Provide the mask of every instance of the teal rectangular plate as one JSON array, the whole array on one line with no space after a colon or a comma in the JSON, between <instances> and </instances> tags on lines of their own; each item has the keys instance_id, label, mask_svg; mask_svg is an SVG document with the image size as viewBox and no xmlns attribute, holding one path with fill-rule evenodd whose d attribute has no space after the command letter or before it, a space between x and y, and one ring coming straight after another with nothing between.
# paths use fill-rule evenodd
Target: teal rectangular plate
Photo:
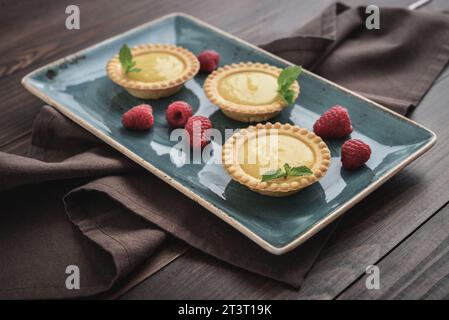
<instances>
[{"instance_id":1,"label":"teal rectangular plate","mask_svg":"<svg viewBox=\"0 0 449 320\"><path fill-rule=\"evenodd\" d=\"M349 111L355 127L351 137L362 139L372 147L372 157L364 167L359 170L348 172L341 167L340 154L342 140L326 140L332 154L332 163L327 175L317 183L289 197L275 198L260 195L231 180L220 164L201 164L180 166L175 157L170 157L170 148L178 142L169 140L170 130L165 120L165 108L171 101L184 100L192 105L196 114L210 117L215 128L241 128L249 125L236 122L224 116L219 109L208 101L202 89L205 75L198 75L187 83L179 93L171 97L149 102L154 108L155 122L153 129L146 133L137 133L124 130L121 124L121 115L131 106L145 102L129 95L126 91L109 80L105 71L106 62L117 53L122 44L126 43L130 46L148 43L169 43L187 48L196 54L205 49L214 49L221 54L220 65L246 61L260 62L285 67L290 63L205 23L184 14L175 13L165 16L38 69L25 77L21 82L28 90L107 143L203 206L273 254L282 254L295 248L338 217L426 151L435 143L436 137L431 131L373 102L307 71L303 72L300 77L301 93L295 104L281 112L272 122L290 123L310 129L320 114L335 104L344 105ZM216 156L221 155L221 144L213 142L213 151Z\"/></svg>"}]
</instances>

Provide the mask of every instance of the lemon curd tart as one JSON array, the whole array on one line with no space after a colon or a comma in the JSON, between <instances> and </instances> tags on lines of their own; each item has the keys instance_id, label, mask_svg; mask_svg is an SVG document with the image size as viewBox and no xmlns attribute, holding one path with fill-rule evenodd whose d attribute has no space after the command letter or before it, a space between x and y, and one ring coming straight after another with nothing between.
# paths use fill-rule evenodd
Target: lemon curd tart
<instances>
[{"instance_id":1,"label":"lemon curd tart","mask_svg":"<svg viewBox=\"0 0 449 320\"><path fill-rule=\"evenodd\" d=\"M283 109L290 104L278 94L278 78L282 71L282 69L266 64L246 62L248 63L243 63L227 65L214 71L213 73L209 75L204 84L204 91L209 100L220 108L225 115L235 120L243 122L258 122L265 121L275 116ZM297 99L300 90L298 82L294 81L291 87L293 95L293 100Z\"/></svg>"},{"instance_id":2,"label":"lemon curd tart","mask_svg":"<svg viewBox=\"0 0 449 320\"><path fill-rule=\"evenodd\" d=\"M124 88L133 96L144 99L156 99L172 95L181 89L185 82L194 77L199 72L199 61L193 53L184 48L166 44L148 44L130 48L130 57L132 64L129 69L125 68L120 56L117 55L110 59L106 67L107 73L111 80Z\"/></svg>"},{"instance_id":3,"label":"lemon curd tart","mask_svg":"<svg viewBox=\"0 0 449 320\"><path fill-rule=\"evenodd\" d=\"M330 163L331 155L326 143L319 137L306 129L288 124L266 123L242 129L227 140L222 149L222 159L224 168L233 179L254 191L264 195L273 196L286 196L294 193L314 183L326 174Z\"/></svg>"}]
</instances>

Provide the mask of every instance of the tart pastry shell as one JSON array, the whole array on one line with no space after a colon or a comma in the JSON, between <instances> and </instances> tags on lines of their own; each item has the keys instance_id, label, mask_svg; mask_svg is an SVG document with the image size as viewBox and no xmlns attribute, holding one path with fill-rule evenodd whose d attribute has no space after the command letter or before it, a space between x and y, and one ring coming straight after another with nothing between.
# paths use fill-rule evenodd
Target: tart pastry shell
<instances>
[{"instance_id":1,"label":"tart pastry shell","mask_svg":"<svg viewBox=\"0 0 449 320\"><path fill-rule=\"evenodd\" d=\"M133 56L154 52L168 53L173 55L180 59L184 65L184 70L178 77L168 80L153 82L146 82L129 79L124 76L118 55L116 55L108 61L106 68L107 74L112 81L126 89L132 95L138 98L145 99L157 99L170 96L176 93L183 87L184 83L191 79L198 73L200 65L198 60L194 54L188 50L177 46L166 44L149 44L137 46L130 49Z\"/></svg>"},{"instance_id":2,"label":"tart pastry shell","mask_svg":"<svg viewBox=\"0 0 449 320\"><path fill-rule=\"evenodd\" d=\"M246 63L230 64L216 70L208 76L204 84L204 90L206 95L211 102L219 107L226 116L237 121L244 122L264 122L276 116L281 111L288 106L288 103L284 101L280 97L270 104L262 105L249 105L237 104L222 97L218 91L218 87L220 80L234 73L245 72L262 72L271 75L277 79L281 73L282 69L267 64L247 62ZM292 84L291 88L295 93L295 101L300 92L300 87L297 81Z\"/></svg>"},{"instance_id":3,"label":"tart pastry shell","mask_svg":"<svg viewBox=\"0 0 449 320\"><path fill-rule=\"evenodd\" d=\"M331 154L326 144L320 137L304 128L288 124L272 123L258 124L239 131L229 138L223 146L222 151L222 162L225 169L232 178L236 181L252 190L261 194L276 197L287 196L297 192L306 187L316 182L325 175L330 165ZM301 141L311 149L314 155L314 162L310 169L314 172L310 175L285 179L281 178L263 182L259 179L250 175L243 170L239 163L237 154L239 150L245 142L256 137L264 130L267 131L276 130L277 135L289 135Z\"/></svg>"}]
</instances>

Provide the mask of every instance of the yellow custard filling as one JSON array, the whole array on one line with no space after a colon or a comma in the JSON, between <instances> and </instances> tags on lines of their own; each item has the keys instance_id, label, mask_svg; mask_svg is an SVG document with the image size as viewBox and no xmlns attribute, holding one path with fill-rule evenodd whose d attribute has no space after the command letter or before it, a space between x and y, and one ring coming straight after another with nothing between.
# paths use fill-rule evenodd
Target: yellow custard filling
<instances>
[{"instance_id":1,"label":"yellow custard filling","mask_svg":"<svg viewBox=\"0 0 449 320\"><path fill-rule=\"evenodd\" d=\"M269 171L282 168L286 162L292 167L305 166L312 168L315 160L314 152L309 146L297 138L287 135L263 135L245 142L239 150L237 155L240 166L246 173L258 179L264 174Z\"/></svg>"},{"instance_id":2,"label":"yellow custard filling","mask_svg":"<svg viewBox=\"0 0 449 320\"><path fill-rule=\"evenodd\" d=\"M184 71L185 67L184 62L176 56L172 54L161 52L152 52L144 54L138 55L132 58L136 63L135 67L142 70L139 72L129 72L126 74L126 78L133 80L145 82L156 82L175 79Z\"/></svg>"},{"instance_id":3,"label":"yellow custard filling","mask_svg":"<svg viewBox=\"0 0 449 320\"><path fill-rule=\"evenodd\" d=\"M218 85L218 92L224 99L237 104L248 105L264 105L273 103L274 101L278 99L277 86L277 78L267 73L254 71L241 72L233 73L221 79Z\"/></svg>"}]
</instances>

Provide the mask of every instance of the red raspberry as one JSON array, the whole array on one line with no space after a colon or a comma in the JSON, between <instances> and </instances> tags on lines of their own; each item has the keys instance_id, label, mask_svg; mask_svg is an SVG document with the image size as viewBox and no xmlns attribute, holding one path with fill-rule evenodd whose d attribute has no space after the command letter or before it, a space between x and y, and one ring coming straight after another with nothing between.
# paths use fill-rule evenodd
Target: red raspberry
<instances>
[{"instance_id":1,"label":"red raspberry","mask_svg":"<svg viewBox=\"0 0 449 320\"><path fill-rule=\"evenodd\" d=\"M345 142L342 146L341 153L341 157L342 163L344 168L349 169L355 169L361 166L368 161L369 157L370 159L371 151L370 146L360 140L356 139L352 139Z\"/></svg>"},{"instance_id":2,"label":"red raspberry","mask_svg":"<svg viewBox=\"0 0 449 320\"><path fill-rule=\"evenodd\" d=\"M206 134L206 130L211 129L212 125L211 121L206 117L202 116L194 116L190 117L185 125L185 129L189 135L190 139L190 144L195 148L201 148L205 146L209 142L209 138Z\"/></svg>"},{"instance_id":3,"label":"red raspberry","mask_svg":"<svg viewBox=\"0 0 449 320\"><path fill-rule=\"evenodd\" d=\"M192 116L192 108L188 103L181 101L176 101L169 105L166 112L166 119L170 126L177 128L183 127L186 123L188 119Z\"/></svg>"},{"instance_id":4,"label":"red raspberry","mask_svg":"<svg viewBox=\"0 0 449 320\"><path fill-rule=\"evenodd\" d=\"M153 126L154 122L154 118L152 112L152 107L146 104L142 104L132 108L122 115L122 123L125 128L130 129L141 130L145 130L149 129Z\"/></svg>"},{"instance_id":5,"label":"red raspberry","mask_svg":"<svg viewBox=\"0 0 449 320\"><path fill-rule=\"evenodd\" d=\"M347 109L341 106L337 105L331 108L322 114L320 118L316 121L313 127L314 132L319 136L323 138L342 138L348 136L353 130L350 118Z\"/></svg>"},{"instance_id":6,"label":"red raspberry","mask_svg":"<svg viewBox=\"0 0 449 320\"><path fill-rule=\"evenodd\" d=\"M203 72L210 73L215 70L218 66L220 58L220 54L213 50L205 50L200 53L197 57L200 63L200 70Z\"/></svg>"}]
</instances>

